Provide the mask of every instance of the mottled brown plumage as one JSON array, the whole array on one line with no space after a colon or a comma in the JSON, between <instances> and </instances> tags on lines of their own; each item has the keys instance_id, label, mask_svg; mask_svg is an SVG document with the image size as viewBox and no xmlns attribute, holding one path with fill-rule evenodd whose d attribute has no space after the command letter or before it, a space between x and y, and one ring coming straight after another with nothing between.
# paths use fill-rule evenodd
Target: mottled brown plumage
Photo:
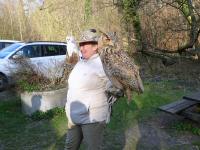
<instances>
[{"instance_id":1,"label":"mottled brown plumage","mask_svg":"<svg viewBox=\"0 0 200 150\"><path fill-rule=\"evenodd\" d=\"M72 53L72 56L68 57L70 56L66 55L66 64L65 62L62 78L62 82L66 81L68 78L70 73L74 67L77 62L79 61L79 57L77 53L73 52L75 53Z\"/></svg>"},{"instance_id":2,"label":"mottled brown plumage","mask_svg":"<svg viewBox=\"0 0 200 150\"><path fill-rule=\"evenodd\" d=\"M78 62L80 58L79 56L79 52L78 47L74 38L75 37L69 36L71 37L66 37L67 45L66 60L65 65L64 63L64 68L62 76L61 82L65 82L68 78L70 73L74 67L77 62Z\"/></svg>"},{"instance_id":3,"label":"mottled brown plumage","mask_svg":"<svg viewBox=\"0 0 200 150\"><path fill-rule=\"evenodd\" d=\"M114 43L112 42L112 38L105 34L103 34L100 38L98 44L99 42L99 49L98 51L100 55L104 70L106 74L114 86L122 90L126 93L129 103L131 99L133 91L135 91L138 93L142 93L144 90L143 84L139 74L139 67L135 64L133 59L129 57L127 53L121 49Z\"/></svg>"}]
</instances>

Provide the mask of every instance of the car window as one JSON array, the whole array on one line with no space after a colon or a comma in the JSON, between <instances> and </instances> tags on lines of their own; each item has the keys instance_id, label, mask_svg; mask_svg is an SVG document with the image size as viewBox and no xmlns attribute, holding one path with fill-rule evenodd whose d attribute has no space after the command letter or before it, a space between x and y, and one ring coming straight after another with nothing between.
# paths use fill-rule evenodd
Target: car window
<instances>
[{"instance_id":1,"label":"car window","mask_svg":"<svg viewBox=\"0 0 200 150\"><path fill-rule=\"evenodd\" d=\"M40 46L38 45L27 45L29 46L25 46L16 53L16 55L21 55L29 58L40 57L41 57L40 50Z\"/></svg>"},{"instance_id":2,"label":"car window","mask_svg":"<svg viewBox=\"0 0 200 150\"><path fill-rule=\"evenodd\" d=\"M64 45L43 45L42 48L43 46L42 51L42 56L52 56L61 55L65 55L66 51L66 46Z\"/></svg>"},{"instance_id":3,"label":"car window","mask_svg":"<svg viewBox=\"0 0 200 150\"><path fill-rule=\"evenodd\" d=\"M8 42L6 43L5 43L4 47L6 47L14 43Z\"/></svg>"},{"instance_id":4,"label":"car window","mask_svg":"<svg viewBox=\"0 0 200 150\"><path fill-rule=\"evenodd\" d=\"M4 43L0 43L0 49L4 48Z\"/></svg>"},{"instance_id":5,"label":"car window","mask_svg":"<svg viewBox=\"0 0 200 150\"><path fill-rule=\"evenodd\" d=\"M11 53L15 51L17 51L15 50L23 44L18 43L14 43L16 44L13 44L5 48L0 51L0 58L4 58L10 54Z\"/></svg>"},{"instance_id":6,"label":"car window","mask_svg":"<svg viewBox=\"0 0 200 150\"><path fill-rule=\"evenodd\" d=\"M2 49L6 47L11 45L12 44L14 43L12 42L0 42L0 49Z\"/></svg>"},{"instance_id":7,"label":"car window","mask_svg":"<svg viewBox=\"0 0 200 150\"><path fill-rule=\"evenodd\" d=\"M67 47L65 45L61 45L59 46L60 54L61 55L65 55L66 53Z\"/></svg>"}]
</instances>

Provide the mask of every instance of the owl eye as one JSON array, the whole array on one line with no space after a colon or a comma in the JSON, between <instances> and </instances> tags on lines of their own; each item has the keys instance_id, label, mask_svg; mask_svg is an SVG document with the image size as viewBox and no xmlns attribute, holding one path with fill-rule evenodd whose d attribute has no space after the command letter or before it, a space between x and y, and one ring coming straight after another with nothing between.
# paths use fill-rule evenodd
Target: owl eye
<instances>
[{"instance_id":1,"label":"owl eye","mask_svg":"<svg viewBox=\"0 0 200 150\"><path fill-rule=\"evenodd\" d=\"M96 29L90 29L90 32L96 33L97 32Z\"/></svg>"}]
</instances>

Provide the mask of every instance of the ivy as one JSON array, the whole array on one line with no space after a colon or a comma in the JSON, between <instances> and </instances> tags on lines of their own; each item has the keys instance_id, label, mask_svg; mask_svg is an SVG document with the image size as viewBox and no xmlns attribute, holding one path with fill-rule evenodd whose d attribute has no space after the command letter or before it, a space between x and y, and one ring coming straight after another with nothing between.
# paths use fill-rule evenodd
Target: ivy
<instances>
[{"instance_id":1,"label":"ivy","mask_svg":"<svg viewBox=\"0 0 200 150\"><path fill-rule=\"evenodd\" d=\"M179 8L183 14L190 24L192 24L191 16L191 12L190 8L191 10L191 5L190 0L178 0L176 1L180 7Z\"/></svg>"},{"instance_id":2,"label":"ivy","mask_svg":"<svg viewBox=\"0 0 200 150\"><path fill-rule=\"evenodd\" d=\"M92 5L91 0L85 0L85 17L84 17L86 22L90 19L92 12Z\"/></svg>"},{"instance_id":3,"label":"ivy","mask_svg":"<svg viewBox=\"0 0 200 150\"><path fill-rule=\"evenodd\" d=\"M122 0L123 17L123 19L126 25L130 25L134 28L135 32L135 35L139 42L140 41L141 41L141 28L140 19L138 13L137 14L139 3L142 1L140 0ZM139 44L141 43L137 43Z\"/></svg>"}]
</instances>

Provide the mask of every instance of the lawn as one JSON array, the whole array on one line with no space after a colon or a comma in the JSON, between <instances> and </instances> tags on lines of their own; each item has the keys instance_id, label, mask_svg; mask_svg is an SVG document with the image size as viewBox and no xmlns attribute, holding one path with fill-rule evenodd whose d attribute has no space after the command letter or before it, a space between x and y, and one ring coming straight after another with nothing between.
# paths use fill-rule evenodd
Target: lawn
<instances>
[{"instance_id":1,"label":"lawn","mask_svg":"<svg viewBox=\"0 0 200 150\"><path fill-rule=\"evenodd\" d=\"M20 99L16 98L8 101L0 101L0 150L50 150L63 149L65 140L65 135L67 131L67 120L63 108L60 112L54 111L50 113L43 114L35 114L32 118L25 115L21 113L21 108ZM105 136L105 140L111 141L106 144L108 148L109 146L115 144L115 149L120 149L120 142L114 137L119 133L129 128L139 121L147 120L155 116L160 112L157 108L162 105L166 104L179 99L184 95L190 93L191 89L186 88L173 82L166 81L164 82L151 82L145 83L145 90L144 94L140 95L136 94L133 98L134 100L128 105L125 98L121 98L114 104L113 109L112 117L110 122L106 129ZM197 134L200 129L200 128L197 128ZM192 133L192 128L188 130ZM196 143L196 145L200 145L200 143Z\"/></svg>"},{"instance_id":2,"label":"lawn","mask_svg":"<svg viewBox=\"0 0 200 150\"><path fill-rule=\"evenodd\" d=\"M60 149L57 147L61 146L61 148L64 144L64 143L63 139L66 132L66 123L67 121L64 113L62 114L53 116L53 118L49 119L36 120L26 116L21 113L21 107L20 109L21 104L19 99L15 100L14 100L7 102L1 102L0 105L0 149L10 150L14 150L18 149L21 150L27 150L38 149L36 150L45 149Z\"/></svg>"}]
</instances>

